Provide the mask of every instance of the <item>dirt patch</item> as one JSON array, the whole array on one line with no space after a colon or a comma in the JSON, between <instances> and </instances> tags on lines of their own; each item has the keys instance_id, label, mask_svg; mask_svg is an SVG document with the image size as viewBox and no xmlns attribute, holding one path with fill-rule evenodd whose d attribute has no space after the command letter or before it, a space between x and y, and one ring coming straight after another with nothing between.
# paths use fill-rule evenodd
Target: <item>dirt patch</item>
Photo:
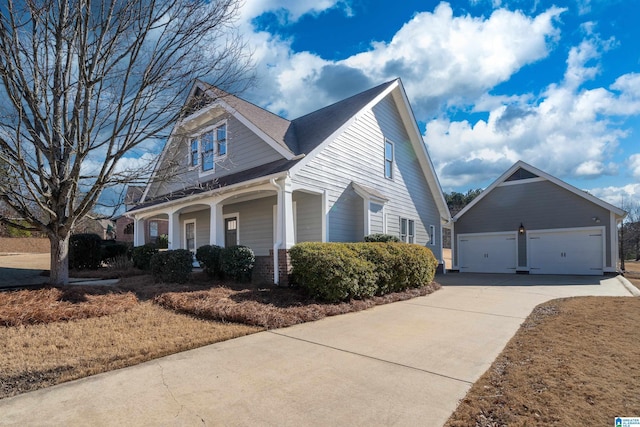
<instances>
[{"instance_id":1,"label":"dirt patch","mask_svg":"<svg viewBox=\"0 0 640 427\"><path fill-rule=\"evenodd\" d=\"M589 425L612 425L615 416L637 416L640 412L640 365L638 365L637 344L640 340L640 298L616 297L583 297L551 301L537 306L490 368L472 387L445 426L460 426Z\"/></svg>"},{"instance_id":2,"label":"dirt patch","mask_svg":"<svg viewBox=\"0 0 640 427\"><path fill-rule=\"evenodd\" d=\"M12 238L0 237L0 253L50 253L50 243L48 239L44 238Z\"/></svg>"}]
</instances>

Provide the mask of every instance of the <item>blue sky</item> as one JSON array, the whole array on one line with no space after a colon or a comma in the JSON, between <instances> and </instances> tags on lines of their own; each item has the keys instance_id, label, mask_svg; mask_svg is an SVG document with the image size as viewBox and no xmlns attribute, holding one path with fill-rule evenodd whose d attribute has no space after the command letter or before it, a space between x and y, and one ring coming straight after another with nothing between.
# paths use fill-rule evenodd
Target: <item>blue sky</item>
<instances>
[{"instance_id":1,"label":"blue sky","mask_svg":"<svg viewBox=\"0 0 640 427\"><path fill-rule=\"evenodd\" d=\"M640 199L640 24L640 2L636 0L471 0L444 2L425 0L246 0L238 23L253 51L259 84L240 96L291 119L393 78L401 77L444 191L460 191L487 186L516 161L520 159L616 205Z\"/></svg>"}]
</instances>

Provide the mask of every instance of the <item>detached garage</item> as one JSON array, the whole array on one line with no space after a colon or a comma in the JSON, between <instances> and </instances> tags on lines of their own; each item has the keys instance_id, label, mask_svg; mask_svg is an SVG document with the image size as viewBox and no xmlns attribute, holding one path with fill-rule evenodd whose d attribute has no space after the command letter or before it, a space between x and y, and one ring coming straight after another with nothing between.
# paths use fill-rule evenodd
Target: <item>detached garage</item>
<instances>
[{"instance_id":1,"label":"detached garage","mask_svg":"<svg viewBox=\"0 0 640 427\"><path fill-rule=\"evenodd\" d=\"M599 275L616 271L618 256L617 227L627 213L520 160L453 218L453 269L462 272L495 273L562 274Z\"/></svg>"}]
</instances>

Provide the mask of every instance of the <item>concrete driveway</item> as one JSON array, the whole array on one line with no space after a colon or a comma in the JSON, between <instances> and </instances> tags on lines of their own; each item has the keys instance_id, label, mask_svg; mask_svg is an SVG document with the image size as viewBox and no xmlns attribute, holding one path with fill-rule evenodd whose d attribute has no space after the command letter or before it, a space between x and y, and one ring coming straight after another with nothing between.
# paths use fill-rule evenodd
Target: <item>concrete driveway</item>
<instances>
[{"instance_id":1,"label":"concrete driveway","mask_svg":"<svg viewBox=\"0 0 640 427\"><path fill-rule=\"evenodd\" d=\"M432 295L288 328L264 332L173 355L132 367L103 374L0 401L0 425L169 425L298 426L353 425L442 426L470 387L489 366L534 307L541 302L558 297L589 295L627 296L631 295L617 278L601 278L533 276L505 276L491 279L490 275L453 274L436 278L447 286Z\"/></svg>"}]
</instances>

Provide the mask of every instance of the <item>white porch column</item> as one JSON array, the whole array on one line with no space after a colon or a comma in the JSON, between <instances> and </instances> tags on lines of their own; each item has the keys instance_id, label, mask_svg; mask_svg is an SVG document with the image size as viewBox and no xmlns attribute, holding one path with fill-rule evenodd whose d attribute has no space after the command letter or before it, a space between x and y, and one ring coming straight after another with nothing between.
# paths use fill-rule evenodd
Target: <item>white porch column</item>
<instances>
[{"instance_id":1,"label":"white porch column","mask_svg":"<svg viewBox=\"0 0 640 427\"><path fill-rule=\"evenodd\" d=\"M215 202L210 205L210 245L216 245L222 247L224 246L224 229L223 212L223 208L222 204L218 202Z\"/></svg>"},{"instance_id":2,"label":"white porch column","mask_svg":"<svg viewBox=\"0 0 640 427\"><path fill-rule=\"evenodd\" d=\"M177 249L181 248L180 236L180 232L179 213L171 211L167 213L169 218L168 223L168 249Z\"/></svg>"},{"instance_id":3,"label":"white porch column","mask_svg":"<svg viewBox=\"0 0 640 427\"><path fill-rule=\"evenodd\" d=\"M141 246L145 244L145 223L144 219L134 216L134 246Z\"/></svg>"},{"instance_id":4,"label":"white porch column","mask_svg":"<svg viewBox=\"0 0 640 427\"><path fill-rule=\"evenodd\" d=\"M279 237L278 241L281 242L281 249L290 249L295 243L294 217L291 180L286 178L279 183L281 189L278 193L278 211Z\"/></svg>"}]
</instances>

